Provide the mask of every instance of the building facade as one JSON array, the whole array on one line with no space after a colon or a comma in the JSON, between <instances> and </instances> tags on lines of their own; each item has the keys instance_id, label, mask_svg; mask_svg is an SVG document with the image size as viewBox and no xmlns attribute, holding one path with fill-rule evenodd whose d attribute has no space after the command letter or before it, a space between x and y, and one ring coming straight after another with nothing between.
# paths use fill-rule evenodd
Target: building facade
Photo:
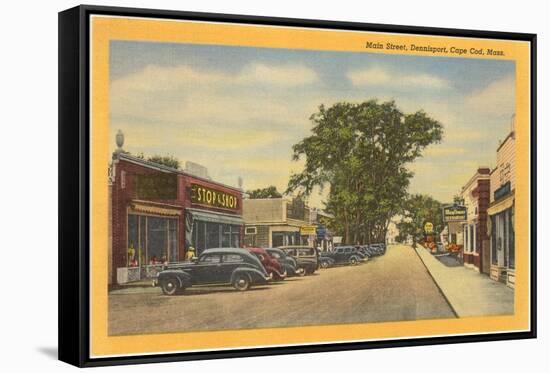
<instances>
[{"instance_id":1,"label":"building facade","mask_svg":"<svg viewBox=\"0 0 550 373\"><path fill-rule=\"evenodd\" d=\"M476 172L463 187L461 193L461 197L466 208L466 221L462 223L463 259L464 265L483 273L490 274L490 261L489 238L487 230L487 210L489 206L490 182L490 168L479 168Z\"/></svg>"},{"instance_id":2,"label":"building facade","mask_svg":"<svg viewBox=\"0 0 550 373\"><path fill-rule=\"evenodd\" d=\"M491 173L491 183L488 229L490 233L491 263L491 278L504 283L513 288L515 284L515 231L514 222L515 200L515 131L514 133L513 123L511 131L497 149L497 164Z\"/></svg>"},{"instance_id":3,"label":"building facade","mask_svg":"<svg viewBox=\"0 0 550 373\"><path fill-rule=\"evenodd\" d=\"M127 154L119 150L114 153L110 173L110 202L111 240L110 277L111 283L115 282L122 283L154 276L164 263L183 261L190 247L194 247L197 255L206 249L216 247L242 247L242 239L244 232L244 223L242 217L242 193L240 189L219 183Z\"/></svg>"},{"instance_id":4,"label":"building facade","mask_svg":"<svg viewBox=\"0 0 550 373\"><path fill-rule=\"evenodd\" d=\"M316 236L316 225L312 225L311 220L311 211L302 200L298 199L278 198L269 198L265 199L243 199L243 217L245 224L244 244L248 247L276 247L288 245L302 245L313 244Z\"/></svg>"}]
</instances>

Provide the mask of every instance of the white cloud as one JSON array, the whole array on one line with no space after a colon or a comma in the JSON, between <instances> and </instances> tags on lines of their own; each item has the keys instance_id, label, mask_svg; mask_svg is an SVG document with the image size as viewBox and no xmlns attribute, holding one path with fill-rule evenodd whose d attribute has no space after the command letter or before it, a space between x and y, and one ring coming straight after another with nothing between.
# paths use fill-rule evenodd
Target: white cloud
<instances>
[{"instance_id":1,"label":"white cloud","mask_svg":"<svg viewBox=\"0 0 550 373\"><path fill-rule=\"evenodd\" d=\"M279 86L289 87L315 83L319 80L317 73L311 69L301 65L294 65L278 66L255 63L253 63L244 68L236 79L238 82L245 83L252 83L267 84Z\"/></svg>"},{"instance_id":2,"label":"white cloud","mask_svg":"<svg viewBox=\"0 0 550 373\"><path fill-rule=\"evenodd\" d=\"M470 110L475 110L482 113L500 116L504 115L509 116L513 114L515 110L515 80L514 76L508 76L498 80L494 81L487 86L474 92L465 99L465 103Z\"/></svg>"},{"instance_id":3,"label":"white cloud","mask_svg":"<svg viewBox=\"0 0 550 373\"><path fill-rule=\"evenodd\" d=\"M380 68L372 68L364 70L357 70L348 72L347 76L354 86L365 85L381 85L390 83L392 79L389 73L384 70Z\"/></svg>"},{"instance_id":4,"label":"white cloud","mask_svg":"<svg viewBox=\"0 0 550 373\"><path fill-rule=\"evenodd\" d=\"M240 126L247 122L255 122L255 126L262 127L267 120L284 122L287 126L307 119L311 113L306 111L314 109L299 100L289 100L289 87L311 84L318 80L317 72L299 64L273 65L250 63L242 68L237 74L223 73L215 71L202 71L186 66L166 67L150 65L140 71L113 81L110 88L110 103L112 118L137 118L156 123L177 123L195 126L201 124Z\"/></svg>"},{"instance_id":5,"label":"white cloud","mask_svg":"<svg viewBox=\"0 0 550 373\"><path fill-rule=\"evenodd\" d=\"M405 74L389 71L380 67L373 67L368 69L348 71L347 76L348 78L354 86L386 86L394 88L418 88L441 89L446 89L450 87L450 85L448 81L434 75L426 74Z\"/></svg>"},{"instance_id":6,"label":"white cloud","mask_svg":"<svg viewBox=\"0 0 550 373\"><path fill-rule=\"evenodd\" d=\"M167 67L155 65L149 65L139 72L115 80L112 84L112 89L118 90L140 92L151 92L173 91L187 88L191 89L200 86L208 86L213 85L229 87L258 84L271 85L279 87L292 87L315 83L319 80L317 73L313 70L303 65L272 65L257 63L246 64L237 74L215 71L201 71L185 65Z\"/></svg>"}]
</instances>

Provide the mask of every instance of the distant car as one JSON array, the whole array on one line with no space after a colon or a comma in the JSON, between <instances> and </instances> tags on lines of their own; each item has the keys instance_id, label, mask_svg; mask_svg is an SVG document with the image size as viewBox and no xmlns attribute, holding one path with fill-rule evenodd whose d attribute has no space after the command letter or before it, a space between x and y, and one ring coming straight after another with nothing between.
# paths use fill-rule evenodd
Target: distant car
<instances>
[{"instance_id":1,"label":"distant car","mask_svg":"<svg viewBox=\"0 0 550 373\"><path fill-rule=\"evenodd\" d=\"M322 252L321 256L330 258L334 260L334 264L344 264L357 265L367 257L362 254L360 254L356 248L352 246L340 246L329 252Z\"/></svg>"},{"instance_id":2,"label":"distant car","mask_svg":"<svg viewBox=\"0 0 550 373\"><path fill-rule=\"evenodd\" d=\"M296 276L304 272L303 269L298 269L296 260L287 254L283 251L277 248L268 248L264 249L269 253L269 255L283 265L283 267L286 272L288 277L292 276Z\"/></svg>"},{"instance_id":3,"label":"distant car","mask_svg":"<svg viewBox=\"0 0 550 373\"><path fill-rule=\"evenodd\" d=\"M236 289L240 291L244 291L248 289L253 285L265 283L272 279L258 258L244 249L236 248L214 248L212 249L204 250L199 257L190 262L175 263L167 266L160 272L156 281L156 285L160 286L165 295L174 295L182 292L187 288L195 285L214 284L231 284Z\"/></svg>"},{"instance_id":4,"label":"distant car","mask_svg":"<svg viewBox=\"0 0 550 373\"><path fill-rule=\"evenodd\" d=\"M371 243L370 245L369 243L369 248L374 251L375 255L384 255L386 251L386 244L384 243Z\"/></svg>"},{"instance_id":5,"label":"distant car","mask_svg":"<svg viewBox=\"0 0 550 373\"><path fill-rule=\"evenodd\" d=\"M365 245L359 245L354 247L356 248L356 249L359 253L365 257L369 258L372 256L370 252L368 251L368 247Z\"/></svg>"},{"instance_id":6,"label":"distant car","mask_svg":"<svg viewBox=\"0 0 550 373\"><path fill-rule=\"evenodd\" d=\"M274 280L283 280L287 277L287 273L282 264L267 251L262 248L246 248L247 251L255 255L260 261L266 270L268 274L272 276Z\"/></svg>"},{"instance_id":7,"label":"distant car","mask_svg":"<svg viewBox=\"0 0 550 373\"><path fill-rule=\"evenodd\" d=\"M317 249L309 246L294 245L292 246L285 246L277 247L288 255L292 257L296 260L297 264L298 270L302 269L304 271L299 273L301 275L309 275L314 273L319 267L319 253Z\"/></svg>"}]
</instances>

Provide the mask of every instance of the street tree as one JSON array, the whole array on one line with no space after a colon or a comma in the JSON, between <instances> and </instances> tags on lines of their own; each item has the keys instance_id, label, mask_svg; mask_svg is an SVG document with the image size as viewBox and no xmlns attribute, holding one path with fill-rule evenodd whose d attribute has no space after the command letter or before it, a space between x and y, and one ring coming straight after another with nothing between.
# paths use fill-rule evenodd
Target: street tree
<instances>
[{"instance_id":1,"label":"street tree","mask_svg":"<svg viewBox=\"0 0 550 373\"><path fill-rule=\"evenodd\" d=\"M272 185L265 188L261 188L247 191L246 193L247 193L250 199L276 198L281 198L282 194L278 192L276 187Z\"/></svg>"},{"instance_id":2,"label":"street tree","mask_svg":"<svg viewBox=\"0 0 550 373\"><path fill-rule=\"evenodd\" d=\"M295 192L308 196L317 187L329 189L326 210L335 215L333 230L342 235L347 243L363 242L377 242L384 241L390 219L400 210L401 204L406 196L410 179L413 175L406 166L422 155L428 145L441 141L443 130L442 125L421 110L408 115L398 109L394 101L379 103L376 99L359 103L339 102L327 108L322 104L310 118L312 125L312 134L293 146L293 160L306 159L303 171L291 175L286 193Z\"/></svg>"},{"instance_id":3,"label":"street tree","mask_svg":"<svg viewBox=\"0 0 550 373\"><path fill-rule=\"evenodd\" d=\"M175 169L180 169L180 160L175 157L171 155L167 155L163 156L159 155L154 155L147 158L147 161L153 162L159 164Z\"/></svg>"},{"instance_id":4,"label":"street tree","mask_svg":"<svg viewBox=\"0 0 550 373\"><path fill-rule=\"evenodd\" d=\"M399 232L397 240L402 242L411 237L414 248L425 236L425 225L428 221L433 224L433 230L435 234L439 233L443 230L444 226L442 215L442 203L427 195L419 194L414 194L409 196L404 200L401 213L402 217L401 221L396 225Z\"/></svg>"}]
</instances>

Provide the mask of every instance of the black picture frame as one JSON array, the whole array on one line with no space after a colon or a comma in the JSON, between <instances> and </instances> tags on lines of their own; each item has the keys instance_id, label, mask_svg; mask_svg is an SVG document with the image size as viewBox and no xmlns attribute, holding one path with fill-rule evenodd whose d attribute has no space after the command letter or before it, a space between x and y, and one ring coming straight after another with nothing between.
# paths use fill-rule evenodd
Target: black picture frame
<instances>
[{"instance_id":1,"label":"black picture frame","mask_svg":"<svg viewBox=\"0 0 550 373\"><path fill-rule=\"evenodd\" d=\"M60 12L58 41L59 49L59 181L59 335L59 360L81 367L227 358L381 348L535 338L537 327L536 271L537 265L536 246L537 210L537 157L536 153L537 67L537 34L454 29L331 21L235 15L177 11L82 5ZM104 15L246 24L397 33L408 34L498 39L525 41L530 43L531 144L530 151L530 191L531 195L530 216L531 221L530 232L530 312L531 326L530 331L460 336L448 336L385 341L375 341L266 348L253 348L240 350L163 354L100 358L89 358L90 337L88 327L90 321L89 302L90 271L89 266L89 224L90 176L89 91L90 87L89 74L89 20L91 15Z\"/></svg>"}]
</instances>

